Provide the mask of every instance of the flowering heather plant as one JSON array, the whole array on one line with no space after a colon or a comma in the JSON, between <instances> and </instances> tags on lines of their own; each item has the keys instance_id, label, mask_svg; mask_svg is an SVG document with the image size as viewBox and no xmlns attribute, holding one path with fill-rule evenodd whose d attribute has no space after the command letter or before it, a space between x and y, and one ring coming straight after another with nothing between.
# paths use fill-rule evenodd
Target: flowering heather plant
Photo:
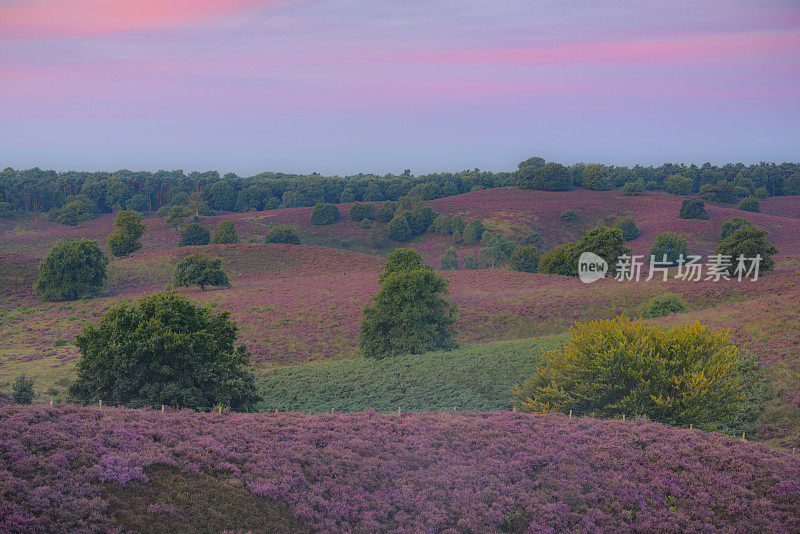
<instances>
[{"instance_id":1,"label":"flowering heather plant","mask_svg":"<svg viewBox=\"0 0 800 534\"><path fill-rule=\"evenodd\" d=\"M645 421L612 421L505 413L346 414L308 416L294 413L268 414L204 414L188 411L166 412L109 408L82 408L68 405L23 407L11 405L0 408L0 481L0 529L4 532L43 531L116 531L119 527L110 516L100 486L111 484L142 484L141 491L149 491L141 469L159 464L176 466L187 472L223 470L258 496L285 501L294 515L315 530L327 532L451 532L550 531L798 532L800 520L800 457L759 444L696 431L681 430ZM152 512L178 513L161 505Z\"/></svg>"}]
</instances>

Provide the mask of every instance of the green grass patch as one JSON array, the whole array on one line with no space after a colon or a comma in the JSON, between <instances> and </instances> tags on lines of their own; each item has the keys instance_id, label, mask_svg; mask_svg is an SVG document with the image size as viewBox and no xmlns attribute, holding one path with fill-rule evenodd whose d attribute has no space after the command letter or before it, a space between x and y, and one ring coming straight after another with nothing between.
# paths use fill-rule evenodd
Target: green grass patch
<instances>
[{"instance_id":1,"label":"green grass patch","mask_svg":"<svg viewBox=\"0 0 800 534\"><path fill-rule=\"evenodd\" d=\"M392 412L399 408L408 411L447 410L455 408L461 411L489 411L510 409L513 404L512 386L526 378L541 364L542 352L559 348L566 342L566 335L518 341L497 343L462 348L446 352L431 352L418 355L408 355L376 360L360 358L281 368L266 373L259 381L259 390L263 398L259 406L262 411L298 411L311 413L336 411L355 412L371 409L380 412Z\"/></svg>"}]
</instances>

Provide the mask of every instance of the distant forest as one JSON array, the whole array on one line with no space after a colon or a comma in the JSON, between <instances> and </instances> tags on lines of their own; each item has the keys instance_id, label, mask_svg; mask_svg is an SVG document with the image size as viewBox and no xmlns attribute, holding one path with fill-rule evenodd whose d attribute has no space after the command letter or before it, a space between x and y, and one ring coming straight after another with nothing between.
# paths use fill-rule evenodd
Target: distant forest
<instances>
[{"instance_id":1,"label":"distant forest","mask_svg":"<svg viewBox=\"0 0 800 534\"><path fill-rule=\"evenodd\" d=\"M429 200L477 190L513 185L524 185L525 172L545 166L543 158L532 158L521 163L517 172L491 172L476 170L414 176L409 172L380 176L364 174L343 177L314 174L304 176L271 172L244 177L229 173L222 176L216 171L185 173L181 170L150 172L122 170L113 172L59 172L37 168L22 170L7 168L0 172L0 216L19 216L49 212L51 220L58 220L60 211L69 212L72 219L85 219L117 209L129 209L141 212L156 212L174 205L201 204L209 210L245 212L291 207L312 206L321 202L342 202L396 200L410 195ZM566 167L553 163L572 185L600 189L628 186L630 190L666 190L683 194L712 194L711 200L729 201L748 196L759 197L800 194L800 163L761 163L756 165L728 164L723 166L667 164L656 167L629 167L579 163ZM729 191L733 199L723 198ZM720 198L712 198L719 191Z\"/></svg>"}]
</instances>

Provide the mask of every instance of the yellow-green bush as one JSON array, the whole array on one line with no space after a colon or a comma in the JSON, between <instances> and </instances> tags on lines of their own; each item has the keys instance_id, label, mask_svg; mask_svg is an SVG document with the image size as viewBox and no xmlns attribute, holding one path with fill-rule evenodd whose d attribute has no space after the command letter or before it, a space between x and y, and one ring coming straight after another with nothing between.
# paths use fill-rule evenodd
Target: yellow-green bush
<instances>
[{"instance_id":1,"label":"yellow-green bush","mask_svg":"<svg viewBox=\"0 0 800 534\"><path fill-rule=\"evenodd\" d=\"M571 330L571 341L561 350L550 351L544 355L545 365L520 385L514 387L517 407L523 411L538 413L557 411L608 417L643 415L660 422L681 426L693 425L706 429L719 428L734 419L745 396L738 374L739 354L728 333L695 323L691 326L660 329L641 321L620 317L612 320L594 321L586 324L576 323Z\"/></svg>"}]
</instances>

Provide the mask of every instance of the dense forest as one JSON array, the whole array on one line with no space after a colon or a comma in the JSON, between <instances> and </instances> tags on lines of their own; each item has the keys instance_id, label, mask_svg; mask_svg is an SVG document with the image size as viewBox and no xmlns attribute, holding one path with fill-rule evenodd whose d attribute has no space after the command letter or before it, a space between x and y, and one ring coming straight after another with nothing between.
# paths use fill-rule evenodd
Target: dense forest
<instances>
[{"instance_id":1,"label":"dense forest","mask_svg":"<svg viewBox=\"0 0 800 534\"><path fill-rule=\"evenodd\" d=\"M546 162L541 158L532 158L520 164L517 172L492 172L476 170L413 176L409 170L399 175L388 174L383 176L360 174L344 177L326 177L316 173L305 176L268 172L244 178L230 172L222 176L216 171L185 173L181 170L150 172L122 170L113 172L52 171L37 168L22 170L7 168L0 172L0 217L49 212L52 221L84 220L116 208L153 212L172 205L201 204L210 210L243 212L315 205L321 202L341 202L395 200L410 194L428 200L482 189L523 184L526 170L542 168ZM761 163L757 165L727 164L722 166L670 164L653 167L636 166L630 167L578 163L568 167L548 163L567 178L568 185L600 189L626 186L630 190L665 190L679 194L699 193L709 195L711 200L729 201L748 196L759 197L800 194L800 163Z\"/></svg>"}]
</instances>

